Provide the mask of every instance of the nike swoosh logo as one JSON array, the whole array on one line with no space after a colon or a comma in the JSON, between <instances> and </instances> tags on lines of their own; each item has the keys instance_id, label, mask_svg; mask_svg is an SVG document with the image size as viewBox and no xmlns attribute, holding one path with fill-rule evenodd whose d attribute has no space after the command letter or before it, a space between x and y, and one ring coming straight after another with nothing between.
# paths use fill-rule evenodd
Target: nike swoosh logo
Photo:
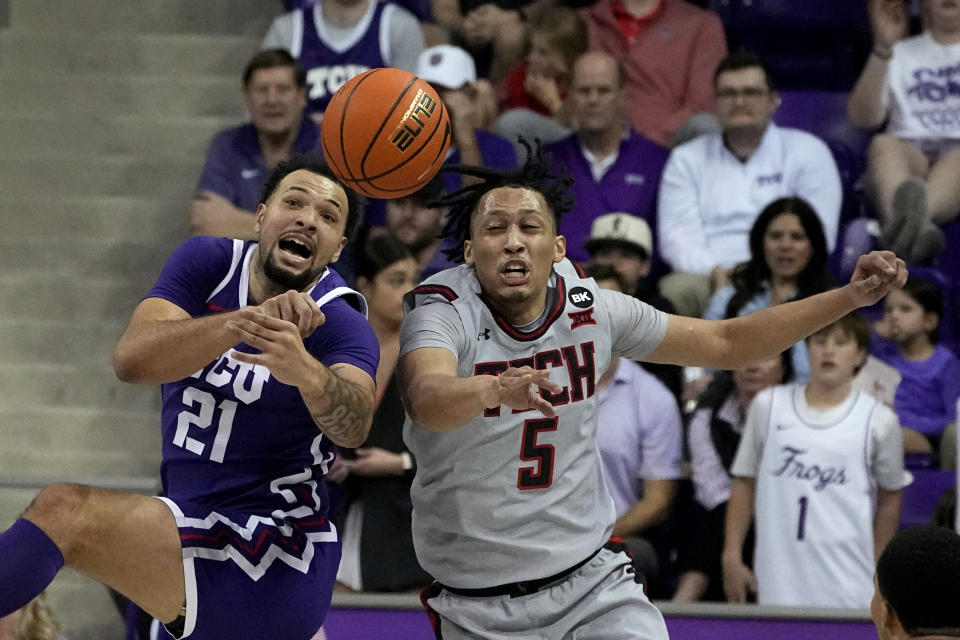
<instances>
[{"instance_id":1,"label":"nike swoosh logo","mask_svg":"<svg viewBox=\"0 0 960 640\"><path fill-rule=\"evenodd\" d=\"M241 177L246 180L251 179L257 177L260 173L260 169L245 169L241 171Z\"/></svg>"}]
</instances>

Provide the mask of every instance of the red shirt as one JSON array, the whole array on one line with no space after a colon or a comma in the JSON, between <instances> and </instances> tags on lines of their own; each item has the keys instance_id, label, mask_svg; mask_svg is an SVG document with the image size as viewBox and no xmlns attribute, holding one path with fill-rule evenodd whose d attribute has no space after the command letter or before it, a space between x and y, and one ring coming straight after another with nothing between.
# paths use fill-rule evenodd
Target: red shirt
<instances>
[{"instance_id":1,"label":"red shirt","mask_svg":"<svg viewBox=\"0 0 960 640\"><path fill-rule=\"evenodd\" d=\"M624 6L622 0L613 0L611 4L616 21L620 32L624 39L628 44L632 44L639 32L650 22L661 14L665 5L662 0L657 5L654 10L642 17L637 17L629 13Z\"/></svg>"}]
</instances>

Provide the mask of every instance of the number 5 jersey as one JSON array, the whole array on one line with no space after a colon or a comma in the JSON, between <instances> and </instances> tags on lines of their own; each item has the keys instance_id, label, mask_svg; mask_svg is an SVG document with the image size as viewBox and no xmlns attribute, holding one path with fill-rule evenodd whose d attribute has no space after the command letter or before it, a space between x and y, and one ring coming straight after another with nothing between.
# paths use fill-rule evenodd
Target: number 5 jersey
<instances>
[{"instance_id":1,"label":"number 5 jersey","mask_svg":"<svg viewBox=\"0 0 960 640\"><path fill-rule=\"evenodd\" d=\"M516 411L505 405L486 409L460 428L441 434L406 420L403 439L419 463L412 489L414 542L420 564L441 583L454 587L472 589L547 577L566 569L591 555L608 540L614 520L614 505L605 485L596 438L596 381L610 363L611 351L638 358L657 347L666 331L666 315L625 295L598 289L592 279L583 279L568 260L555 265L543 315L528 327L513 327L484 300L473 269L464 265L438 273L405 296L406 319L401 334L401 355L422 347L443 347L455 353L459 377L498 375L513 366L547 369L562 391L540 394L554 406L557 416L549 419L536 410Z\"/></svg>"}]
</instances>

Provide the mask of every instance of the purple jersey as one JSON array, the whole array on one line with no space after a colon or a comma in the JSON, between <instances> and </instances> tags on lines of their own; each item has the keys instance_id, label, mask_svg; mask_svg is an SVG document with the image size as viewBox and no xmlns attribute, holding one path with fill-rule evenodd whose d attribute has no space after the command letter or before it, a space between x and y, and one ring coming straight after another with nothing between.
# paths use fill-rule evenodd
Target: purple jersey
<instances>
[{"instance_id":1,"label":"purple jersey","mask_svg":"<svg viewBox=\"0 0 960 640\"><path fill-rule=\"evenodd\" d=\"M335 92L353 77L367 70L386 66L386 35L380 32L387 27L382 19L385 3L377 2L368 24L359 37L343 50L331 47L324 37L325 24L319 4L310 9L297 11L294 18L295 31L291 54L298 58L307 72L309 90L307 111L322 113Z\"/></svg>"},{"instance_id":2,"label":"purple jersey","mask_svg":"<svg viewBox=\"0 0 960 640\"><path fill-rule=\"evenodd\" d=\"M262 185L270 170L264 159L255 126L250 122L242 125L219 132L213 139L208 150L207 159L196 192L210 191L225 198L238 208L253 212L260 202ZM304 117L293 145L293 152L323 157L319 126L311 119Z\"/></svg>"},{"instance_id":3,"label":"purple jersey","mask_svg":"<svg viewBox=\"0 0 960 640\"><path fill-rule=\"evenodd\" d=\"M162 428L163 444L162 479L165 496L179 504L201 505L217 512L191 523L189 535L181 524L183 547L197 546L202 557L212 557L206 552L231 548L229 555L253 578L258 579L277 555L292 566L312 554L312 541L336 539L335 530L327 520L327 496L323 477L334 457L335 446L316 426L297 389L273 379L267 367L238 362L227 352L187 378L162 385ZM166 299L197 317L246 307L251 261L256 255L256 243L212 237L195 237L186 241L173 253L148 296ZM323 364L345 363L357 366L374 377L379 359L378 343L362 312L366 302L329 268L309 293L327 316L324 324L303 341L308 351ZM251 353L253 348L241 343L235 349Z\"/></svg>"},{"instance_id":4,"label":"purple jersey","mask_svg":"<svg viewBox=\"0 0 960 640\"><path fill-rule=\"evenodd\" d=\"M574 209L562 218L560 231L567 239L567 256L576 261L585 261L590 257L582 245L589 236L591 224L595 218L606 213L621 212L636 215L647 220L656 239L656 206L661 175L668 156L667 150L632 131L620 145L616 159L599 181L595 180L576 133L544 147L552 155L554 164L562 163L575 182L570 191L575 199Z\"/></svg>"}]
</instances>

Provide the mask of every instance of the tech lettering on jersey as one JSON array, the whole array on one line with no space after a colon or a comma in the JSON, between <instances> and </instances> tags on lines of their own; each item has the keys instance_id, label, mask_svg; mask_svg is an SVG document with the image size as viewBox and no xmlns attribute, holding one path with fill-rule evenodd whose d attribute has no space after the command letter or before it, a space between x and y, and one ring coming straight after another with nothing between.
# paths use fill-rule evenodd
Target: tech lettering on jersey
<instances>
[{"instance_id":1,"label":"tech lettering on jersey","mask_svg":"<svg viewBox=\"0 0 960 640\"><path fill-rule=\"evenodd\" d=\"M823 491L829 484L842 485L847 484L845 467L821 466L807 460L800 459L808 451L790 446L782 446L782 452L784 456L782 466L770 473L776 477L793 478L814 483L814 491Z\"/></svg>"},{"instance_id":2,"label":"tech lettering on jersey","mask_svg":"<svg viewBox=\"0 0 960 640\"><path fill-rule=\"evenodd\" d=\"M590 341L579 344L579 354L577 346L568 346L537 353L530 357L508 361L481 362L474 365L474 375L500 375L508 369L528 366L535 369L557 368L566 367L569 379L569 385L563 387L561 391L554 394L542 389L539 392L542 398L554 406L558 406L581 401L594 395L596 387L595 344ZM501 415L500 407L484 409L484 417L497 417ZM513 410L513 413L521 413L525 410Z\"/></svg>"}]
</instances>

